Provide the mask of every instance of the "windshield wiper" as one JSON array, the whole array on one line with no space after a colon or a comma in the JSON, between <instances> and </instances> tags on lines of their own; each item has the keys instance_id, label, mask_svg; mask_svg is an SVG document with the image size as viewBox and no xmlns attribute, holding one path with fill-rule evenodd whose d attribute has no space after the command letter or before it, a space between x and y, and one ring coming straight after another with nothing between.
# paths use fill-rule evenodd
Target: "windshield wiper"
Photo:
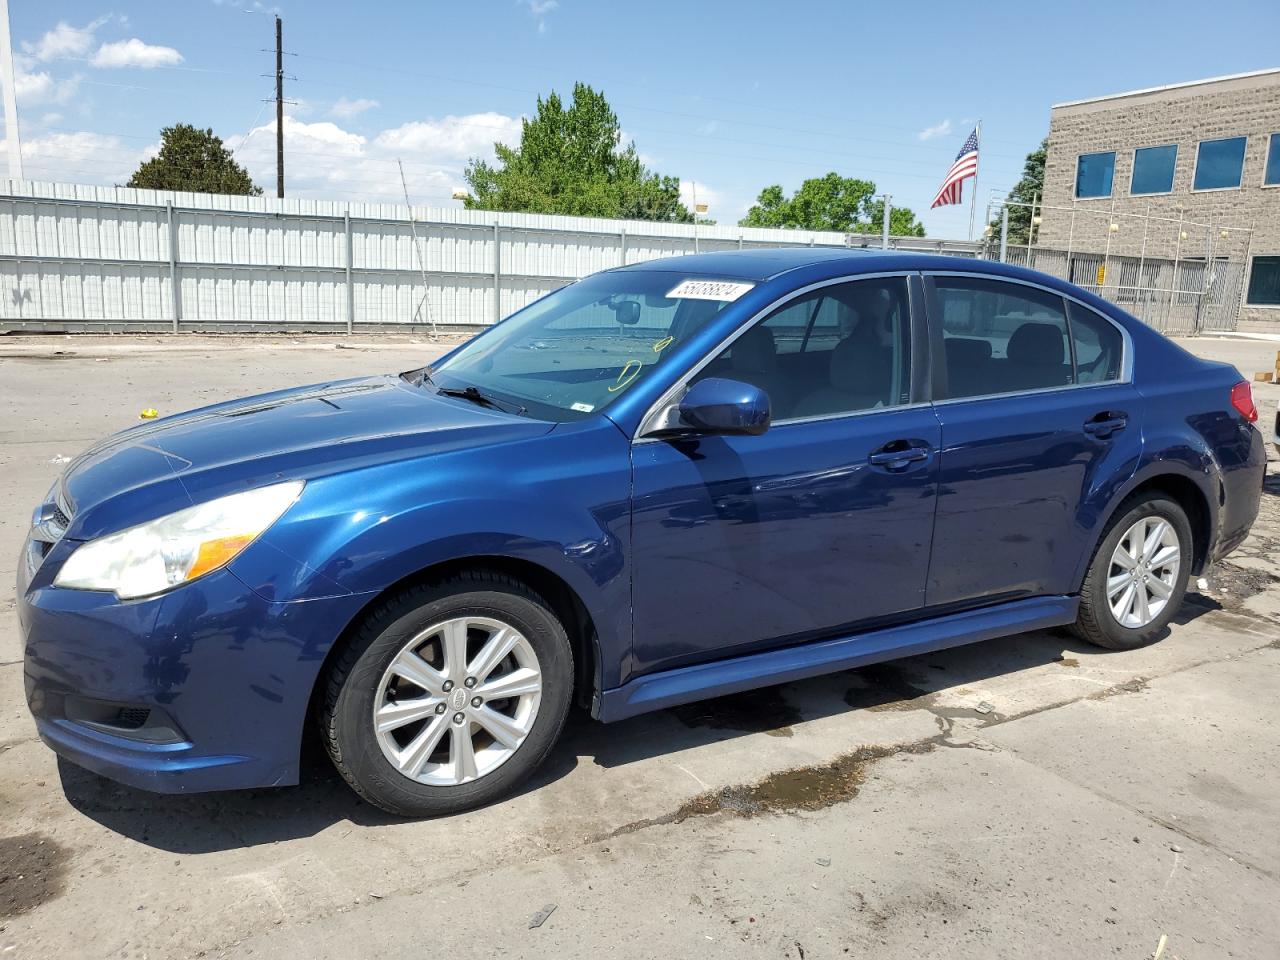
<instances>
[{"instance_id":1,"label":"windshield wiper","mask_svg":"<svg viewBox=\"0 0 1280 960\"><path fill-rule=\"evenodd\" d=\"M468 385L464 387L446 387L436 385L437 394L465 399L482 406L522 415L526 414L526 407L498 400L481 392L475 385Z\"/></svg>"}]
</instances>

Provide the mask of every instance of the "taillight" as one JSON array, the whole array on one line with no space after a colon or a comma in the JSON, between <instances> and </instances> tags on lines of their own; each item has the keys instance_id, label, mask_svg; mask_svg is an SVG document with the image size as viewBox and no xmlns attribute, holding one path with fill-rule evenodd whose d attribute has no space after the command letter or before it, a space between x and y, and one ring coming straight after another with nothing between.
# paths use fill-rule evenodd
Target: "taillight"
<instances>
[{"instance_id":1,"label":"taillight","mask_svg":"<svg viewBox=\"0 0 1280 960\"><path fill-rule=\"evenodd\" d=\"M1250 423L1256 422L1258 418L1258 411L1253 399L1251 387L1249 381L1240 381L1233 386L1230 396L1231 405Z\"/></svg>"}]
</instances>

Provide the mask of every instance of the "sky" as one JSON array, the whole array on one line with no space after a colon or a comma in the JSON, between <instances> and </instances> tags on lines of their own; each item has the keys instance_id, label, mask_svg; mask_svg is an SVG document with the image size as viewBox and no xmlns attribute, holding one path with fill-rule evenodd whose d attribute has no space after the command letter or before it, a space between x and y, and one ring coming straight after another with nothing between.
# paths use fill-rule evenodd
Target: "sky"
<instances>
[{"instance_id":1,"label":"sky","mask_svg":"<svg viewBox=\"0 0 1280 960\"><path fill-rule=\"evenodd\" d=\"M257 2L253 0L9 0L25 172L27 179L120 185L157 148L160 127L180 121L215 130L270 196L275 186L274 14L283 17L286 84L286 196L402 203L399 159L413 203L449 207L469 157L492 157L493 142L518 143L521 118L533 114L537 97L583 81L603 91L650 169L680 178L686 203L696 194L719 224L737 223L763 187L776 183L791 192L805 179L832 171L867 180L921 217L930 237L968 237L970 182L963 207L928 207L959 147L980 118L983 131L976 199L979 230L987 201L1017 181L1025 155L1047 134L1051 104L1132 89L1280 66L1280 6L1275 0L1200 2L985 3L719 0L470 0Z\"/></svg>"}]
</instances>

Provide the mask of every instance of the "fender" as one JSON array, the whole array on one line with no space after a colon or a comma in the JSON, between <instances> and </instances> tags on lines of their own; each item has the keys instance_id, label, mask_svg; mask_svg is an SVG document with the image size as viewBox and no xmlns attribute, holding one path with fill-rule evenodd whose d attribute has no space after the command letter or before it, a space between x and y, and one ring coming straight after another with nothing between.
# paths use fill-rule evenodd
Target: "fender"
<instances>
[{"instance_id":1,"label":"fender","mask_svg":"<svg viewBox=\"0 0 1280 960\"><path fill-rule=\"evenodd\" d=\"M1076 592L1080 589L1087 570L1103 537L1108 522L1122 502L1136 490L1150 481L1161 477L1174 476L1191 481L1201 493L1207 505L1211 543L1206 546L1205 557L1211 556L1212 541L1216 541L1219 528L1219 486L1220 468L1208 444L1197 434L1144 434L1142 450L1134 472L1112 494L1099 515L1102 521L1097 524L1088 549L1081 554L1073 580Z\"/></svg>"},{"instance_id":2,"label":"fender","mask_svg":"<svg viewBox=\"0 0 1280 960\"><path fill-rule=\"evenodd\" d=\"M563 580L583 603L597 628L605 685L616 685L618 668L629 660L631 644L629 443L608 420L540 437L536 452L520 442L500 450L463 450L310 480L298 503L278 523L232 562L230 570L263 599L274 602L300 602L340 596L375 595L429 567L476 557L500 557L532 563ZM345 624L334 624L325 649L345 630ZM571 449L575 470L565 471Z\"/></svg>"}]
</instances>

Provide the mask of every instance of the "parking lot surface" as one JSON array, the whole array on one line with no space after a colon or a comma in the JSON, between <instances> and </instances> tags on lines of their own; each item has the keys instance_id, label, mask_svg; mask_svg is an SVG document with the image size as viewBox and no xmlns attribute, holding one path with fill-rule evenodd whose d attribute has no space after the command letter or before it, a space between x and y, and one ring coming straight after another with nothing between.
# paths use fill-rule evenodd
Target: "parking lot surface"
<instances>
[{"instance_id":1,"label":"parking lot surface","mask_svg":"<svg viewBox=\"0 0 1280 960\"><path fill-rule=\"evenodd\" d=\"M1254 535L1188 602L1163 642L1136 652L1102 652L1059 630L1023 635L670 710L605 727L576 716L546 768L514 799L455 818L401 822L362 804L313 750L297 788L161 798L117 785L61 763L37 740L23 700L20 642L11 592L0 600L0 957L580 957L609 956L963 958L1152 957L1163 942L1163 958L1276 957L1280 876L1280 470L1273 462ZM151 406L164 413L283 386L418 367L446 348L423 338L80 338L0 336L0 579L11 585L30 513L69 458ZM1272 369L1280 343L1206 338L1183 344L1201 355L1232 361L1245 374ZM1254 385L1269 440L1280 387Z\"/></svg>"}]
</instances>

